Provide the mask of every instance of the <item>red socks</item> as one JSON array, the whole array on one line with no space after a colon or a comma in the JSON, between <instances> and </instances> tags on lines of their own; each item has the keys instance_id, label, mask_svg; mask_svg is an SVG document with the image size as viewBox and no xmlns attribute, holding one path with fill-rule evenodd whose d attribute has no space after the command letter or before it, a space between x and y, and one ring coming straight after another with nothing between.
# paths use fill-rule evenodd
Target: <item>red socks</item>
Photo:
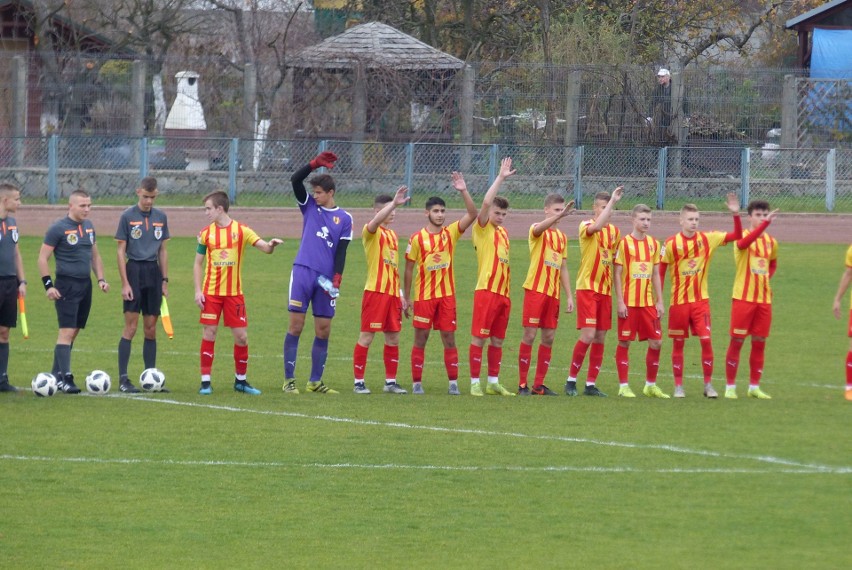
<instances>
[{"instance_id":1,"label":"red socks","mask_svg":"<svg viewBox=\"0 0 852 570\"><path fill-rule=\"evenodd\" d=\"M423 368L425 356L424 353L424 348L415 347L412 348L411 356L412 382L418 383L422 381Z\"/></svg>"},{"instance_id":2,"label":"red socks","mask_svg":"<svg viewBox=\"0 0 852 570\"><path fill-rule=\"evenodd\" d=\"M211 373L214 356L214 352L215 342L213 341L202 340L200 350L200 371L202 375L210 375Z\"/></svg>"},{"instance_id":3,"label":"red socks","mask_svg":"<svg viewBox=\"0 0 852 570\"><path fill-rule=\"evenodd\" d=\"M629 364L629 347L626 347L619 344L616 348L615 356L616 366L619 383L620 385L624 385L628 384Z\"/></svg>"},{"instance_id":4,"label":"red socks","mask_svg":"<svg viewBox=\"0 0 852 570\"><path fill-rule=\"evenodd\" d=\"M235 371L236 375L245 376L247 371L248 356L248 345L240 346L235 344L234 346L233 353L235 365Z\"/></svg>"},{"instance_id":5,"label":"red socks","mask_svg":"<svg viewBox=\"0 0 852 570\"><path fill-rule=\"evenodd\" d=\"M385 371L385 376L386 380L395 380L397 376L399 359L399 347L384 344L383 356Z\"/></svg>"},{"instance_id":6,"label":"red socks","mask_svg":"<svg viewBox=\"0 0 852 570\"><path fill-rule=\"evenodd\" d=\"M762 375L765 358L765 340L761 341L752 339L751 352L749 361L750 367L750 386L759 386Z\"/></svg>"},{"instance_id":7,"label":"red socks","mask_svg":"<svg viewBox=\"0 0 852 570\"><path fill-rule=\"evenodd\" d=\"M646 381L649 383L655 383L658 375L660 355L661 349L653 349L649 347L646 354Z\"/></svg>"},{"instance_id":8,"label":"red socks","mask_svg":"<svg viewBox=\"0 0 852 570\"><path fill-rule=\"evenodd\" d=\"M847 352L846 367L846 385L847 389L852 389L852 351Z\"/></svg>"},{"instance_id":9,"label":"red socks","mask_svg":"<svg viewBox=\"0 0 852 570\"><path fill-rule=\"evenodd\" d=\"M469 366L471 378L480 378L482 359L482 347L471 344L469 348Z\"/></svg>"},{"instance_id":10,"label":"red socks","mask_svg":"<svg viewBox=\"0 0 852 570\"><path fill-rule=\"evenodd\" d=\"M700 338L702 365L704 379L704 383L707 384L712 381L714 355L710 338Z\"/></svg>"},{"instance_id":11,"label":"red socks","mask_svg":"<svg viewBox=\"0 0 852 570\"><path fill-rule=\"evenodd\" d=\"M496 347L490 344L489 344L487 353L488 357L488 376L495 378L499 376L501 366L502 354L503 352L502 347Z\"/></svg>"},{"instance_id":12,"label":"red socks","mask_svg":"<svg viewBox=\"0 0 852 570\"><path fill-rule=\"evenodd\" d=\"M591 350L589 356L589 365L587 375L587 384L594 384L600 371L601 366L603 361L604 345L603 343L591 343Z\"/></svg>"},{"instance_id":13,"label":"red socks","mask_svg":"<svg viewBox=\"0 0 852 570\"><path fill-rule=\"evenodd\" d=\"M544 380L548 371L552 353L552 347L549 346L539 345L537 360L537 364L534 382L534 386L540 386L544 384Z\"/></svg>"},{"instance_id":14,"label":"red socks","mask_svg":"<svg viewBox=\"0 0 852 570\"><path fill-rule=\"evenodd\" d=\"M353 355L353 378L358 382L363 382L365 377L365 372L369 347L366 347L356 342Z\"/></svg>"},{"instance_id":15,"label":"red socks","mask_svg":"<svg viewBox=\"0 0 852 570\"><path fill-rule=\"evenodd\" d=\"M685 340L683 339L673 339L673 344L672 357L671 355L674 381L674 386L682 386L683 382L684 349Z\"/></svg>"},{"instance_id":16,"label":"red socks","mask_svg":"<svg viewBox=\"0 0 852 570\"><path fill-rule=\"evenodd\" d=\"M458 377L458 348L444 348L444 363L449 382L450 381L457 381Z\"/></svg>"},{"instance_id":17,"label":"red socks","mask_svg":"<svg viewBox=\"0 0 852 570\"><path fill-rule=\"evenodd\" d=\"M573 352L569 375L572 378L577 378L590 345L580 340L578 340L575 345Z\"/></svg>"},{"instance_id":18,"label":"red socks","mask_svg":"<svg viewBox=\"0 0 852 570\"><path fill-rule=\"evenodd\" d=\"M519 378L519 387L525 387L528 383L528 375L531 364L532 345L521 342L519 348L518 358ZM539 362L542 360L539 357Z\"/></svg>"},{"instance_id":19,"label":"red socks","mask_svg":"<svg viewBox=\"0 0 852 570\"><path fill-rule=\"evenodd\" d=\"M741 351L744 342L739 342L732 339L729 345L726 355L726 386L735 386Z\"/></svg>"}]
</instances>

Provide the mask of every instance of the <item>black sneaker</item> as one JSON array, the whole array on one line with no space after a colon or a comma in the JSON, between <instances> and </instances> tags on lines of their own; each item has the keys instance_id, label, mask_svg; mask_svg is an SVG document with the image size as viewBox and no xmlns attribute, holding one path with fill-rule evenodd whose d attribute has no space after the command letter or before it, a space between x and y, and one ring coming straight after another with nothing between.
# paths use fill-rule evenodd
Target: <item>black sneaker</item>
<instances>
[{"instance_id":1,"label":"black sneaker","mask_svg":"<svg viewBox=\"0 0 852 570\"><path fill-rule=\"evenodd\" d=\"M0 392L4 392L11 393L18 392L18 388L10 384L7 376L3 375L0 379Z\"/></svg>"},{"instance_id":2,"label":"black sneaker","mask_svg":"<svg viewBox=\"0 0 852 570\"><path fill-rule=\"evenodd\" d=\"M120 383L119 388L122 393L138 393L141 391L133 385L129 378L125 377L120 377Z\"/></svg>"},{"instance_id":3,"label":"black sneaker","mask_svg":"<svg viewBox=\"0 0 852 570\"><path fill-rule=\"evenodd\" d=\"M566 381L565 390L565 395L573 397L578 396L578 392L576 388L576 382Z\"/></svg>"},{"instance_id":4,"label":"black sneaker","mask_svg":"<svg viewBox=\"0 0 852 570\"><path fill-rule=\"evenodd\" d=\"M546 386L542 384L541 386L534 386L532 389L532 395L537 395L556 396L557 394Z\"/></svg>"},{"instance_id":5,"label":"black sneaker","mask_svg":"<svg viewBox=\"0 0 852 570\"><path fill-rule=\"evenodd\" d=\"M529 396L530 394L530 390L528 386L522 386L524 387L519 387L518 390L517 395L522 396Z\"/></svg>"},{"instance_id":6,"label":"black sneaker","mask_svg":"<svg viewBox=\"0 0 852 570\"><path fill-rule=\"evenodd\" d=\"M608 396L599 390L596 386L592 385L593 386L586 386L584 390L583 395L587 396L606 397Z\"/></svg>"},{"instance_id":7,"label":"black sneaker","mask_svg":"<svg viewBox=\"0 0 852 570\"><path fill-rule=\"evenodd\" d=\"M78 394L82 391L74 384L74 378L72 374L67 374L61 379L57 378L57 390L67 394Z\"/></svg>"}]
</instances>

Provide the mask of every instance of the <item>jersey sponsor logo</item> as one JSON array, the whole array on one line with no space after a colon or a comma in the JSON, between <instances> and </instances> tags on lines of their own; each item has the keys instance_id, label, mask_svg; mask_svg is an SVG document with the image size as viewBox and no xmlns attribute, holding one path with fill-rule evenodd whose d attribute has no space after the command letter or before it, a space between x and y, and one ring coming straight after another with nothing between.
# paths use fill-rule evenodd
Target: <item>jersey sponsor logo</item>
<instances>
[{"instance_id":1,"label":"jersey sponsor logo","mask_svg":"<svg viewBox=\"0 0 852 570\"><path fill-rule=\"evenodd\" d=\"M650 279L652 266L647 262L633 262L631 265L631 277L634 279Z\"/></svg>"},{"instance_id":2,"label":"jersey sponsor logo","mask_svg":"<svg viewBox=\"0 0 852 570\"><path fill-rule=\"evenodd\" d=\"M700 265L698 261L694 259L682 260L680 264L679 271L680 275L685 277L694 276L698 275L701 271Z\"/></svg>"},{"instance_id":3,"label":"jersey sponsor logo","mask_svg":"<svg viewBox=\"0 0 852 570\"><path fill-rule=\"evenodd\" d=\"M369 323L369 328L378 330L382 328L382 323L374 322L376 323L373 322Z\"/></svg>"},{"instance_id":4,"label":"jersey sponsor logo","mask_svg":"<svg viewBox=\"0 0 852 570\"><path fill-rule=\"evenodd\" d=\"M750 267L751 273L755 275L768 275L768 265L766 259L762 258L752 258L751 260Z\"/></svg>"},{"instance_id":5,"label":"jersey sponsor logo","mask_svg":"<svg viewBox=\"0 0 852 570\"><path fill-rule=\"evenodd\" d=\"M326 243L329 248L333 248L334 244L330 237L330 231L326 226L322 226L321 231L316 232L316 236L326 241Z\"/></svg>"},{"instance_id":6,"label":"jersey sponsor logo","mask_svg":"<svg viewBox=\"0 0 852 570\"><path fill-rule=\"evenodd\" d=\"M218 318L218 315L211 313L206 313L202 312L201 317L203 319L214 319ZM212 357L212 353L210 356Z\"/></svg>"},{"instance_id":7,"label":"jersey sponsor logo","mask_svg":"<svg viewBox=\"0 0 852 570\"><path fill-rule=\"evenodd\" d=\"M131 229L130 233L130 237L135 240L137 240L141 238L143 234L142 235L142 230L140 226L136 225Z\"/></svg>"},{"instance_id":8,"label":"jersey sponsor logo","mask_svg":"<svg viewBox=\"0 0 852 570\"><path fill-rule=\"evenodd\" d=\"M479 334L486 336L490 335L490 328L480 328L479 330Z\"/></svg>"},{"instance_id":9,"label":"jersey sponsor logo","mask_svg":"<svg viewBox=\"0 0 852 570\"><path fill-rule=\"evenodd\" d=\"M236 261L231 256L230 250L220 250L218 254L219 260L212 260L212 265L215 267L231 267L236 265Z\"/></svg>"},{"instance_id":10,"label":"jersey sponsor logo","mask_svg":"<svg viewBox=\"0 0 852 570\"><path fill-rule=\"evenodd\" d=\"M449 266L449 254L446 252L436 252L431 254L429 258L426 261L426 271L436 271L448 268Z\"/></svg>"},{"instance_id":11,"label":"jersey sponsor logo","mask_svg":"<svg viewBox=\"0 0 852 570\"><path fill-rule=\"evenodd\" d=\"M292 299L289 300L289 305L294 307L301 308L304 304L300 301Z\"/></svg>"},{"instance_id":12,"label":"jersey sponsor logo","mask_svg":"<svg viewBox=\"0 0 852 570\"><path fill-rule=\"evenodd\" d=\"M431 319L427 317L419 316L414 315L413 319L414 321L429 324L427 323L431 323Z\"/></svg>"}]
</instances>

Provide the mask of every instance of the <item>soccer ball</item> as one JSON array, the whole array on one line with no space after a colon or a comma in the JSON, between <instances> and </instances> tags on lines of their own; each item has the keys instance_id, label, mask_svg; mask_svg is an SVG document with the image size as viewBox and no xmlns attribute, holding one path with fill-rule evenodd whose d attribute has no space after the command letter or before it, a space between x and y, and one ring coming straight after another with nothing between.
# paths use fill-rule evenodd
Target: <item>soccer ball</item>
<instances>
[{"instance_id":1,"label":"soccer ball","mask_svg":"<svg viewBox=\"0 0 852 570\"><path fill-rule=\"evenodd\" d=\"M43 372L38 374L33 379L31 384L33 393L39 397L48 397L54 395L57 390L57 382L55 376L50 373Z\"/></svg>"},{"instance_id":2,"label":"soccer ball","mask_svg":"<svg viewBox=\"0 0 852 570\"><path fill-rule=\"evenodd\" d=\"M165 376L163 372L156 368L148 368L141 373L139 380L141 388L146 391L151 392L159 392L163 389L165 381Z\"/></svg>"},{"instance_id":3,"label":"soccer ball","mask_svg":"<svg viewBox=\"0 0 852 570\"><path fill-rule=\"evenodd\" d=\"M107 373L101 370L93 370L86 378L86 388L89 393L96 394L104 394L110 391L111 385L111 378Z\"/></svg>"}]
</instances>

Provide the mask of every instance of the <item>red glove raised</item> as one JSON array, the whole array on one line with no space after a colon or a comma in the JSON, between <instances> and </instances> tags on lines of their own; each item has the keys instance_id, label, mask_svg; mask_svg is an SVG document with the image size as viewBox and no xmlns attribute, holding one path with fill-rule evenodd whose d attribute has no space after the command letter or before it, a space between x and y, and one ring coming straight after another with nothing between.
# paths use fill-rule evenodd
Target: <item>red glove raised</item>
<instances>
[{"instance_id":1,"label":"red glove raised","mask_svg":"<svg viewBox=\"0 0 852 570\"><path fill-rule=\"evenodd\" d=\"M339 289L341 284L342 279L342 275L339 273L335 273L332 279L332 283L335 288Z\"/></svg>"},{"instance_id":2,"label":"red glove raised","mask_svg":"<svg viewBox=\"0 0 852 570\"><path fill-rule=\"evenodd\" d=\"M335 163L338 159L337 155L330 151L324 151L318 155L312 160L310 161L310 165L313 170L321 167L325 167L329 169L333 168Z\"/></svg>"}]
</instances>

